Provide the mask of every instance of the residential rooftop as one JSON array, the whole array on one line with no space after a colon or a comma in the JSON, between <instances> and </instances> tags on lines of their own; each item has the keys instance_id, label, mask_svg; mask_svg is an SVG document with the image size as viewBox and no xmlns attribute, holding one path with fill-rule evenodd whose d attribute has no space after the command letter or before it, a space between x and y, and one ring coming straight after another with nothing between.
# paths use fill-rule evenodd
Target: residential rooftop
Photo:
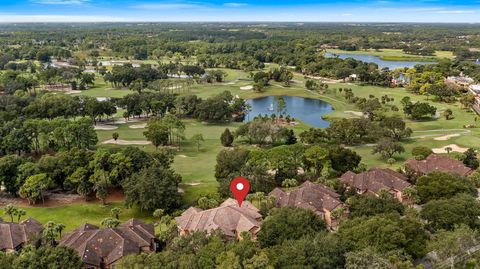
<instances>
[{"instance_id":1,"label":"residential rooftop","mask_svg":"<svg viewBox=\"0 0 480 269\"><path fill-rule=\"evenodd\" d=\"M254 238L260 229L262 218L262 216L257 208L247 201L244 201L240 208L236 200L229 198L218 207L210 209L204 210L197 208L191 207L184 212L180 216L175 219L182 234L198 231L203 231L210 233L216 230L220 230L226 235L230 237L239 237L242 232L250 232Z\"/></svg>"},{"instance_id":2,"label":"residential rooftop","mask_svg":"<svg viewBox=\"0 0 480 269\"><path fill-rule=\"evenodd\" d=\"M302 208L311 209L314 211L323 213L323 210L331 211L343 204L340 200L340 195L333 190L322 184L317 184L307 181L295 189L285 191L279 188L275 188L269 195L275 197L277 206L281 207L288 206L294 206Z\"/></svg>"},{"instance_id":3,"label":"residential rooftop","mask_svg":"<svg viewBox=\"0 0 480 269\"><path fill-rule=\"evenodd\" d=\"M407 180L406 176L401 173L395 171L390 169L377 168L373 168L365 172L359 173L357 174L353 172L349 171L342 175L340 179L341 182L349 186L354 187L358 190L362 192L369 191L378 194L381 189L391 190L402 191L407 188L411 185Z\"/></svg>"},{"instance_id":4,"label":"residential rooftop","mask_svg":"<svg viewBox=\"0 0 480 269\"><path fill-rule=\"evenodd\" d=\"M114 228L100 228L94 225L86 223L74 231L63 236L59 245L70 247L76 250L86 266L91 265L99 267L111 265L123 257L132 254L138 254L142 252L148 253L154 251L156 247L154 242L155 238L154 226L136 219L132 219Z\"/></svg>"},{"instance_id":5,"label":"residential rooftop","mask_svg":"<svg viewBox=\"0 0 480 269\"><path fill-rule=\"evenodd\" d=\"M0 220L0 251L11 251L18 250L24 245L39 237L43 229L42 224L33 218L30 218L26 220L19 223L7 222Z\"/></svg>"},{"instance_id":6,"label":"residential rooftop","mask_svg":"<svg viewBox=\"0 0 480 269\"><path fill-rule=\"evenodd\" d=\"M438 171L441 172L446 172L456 174L462 176L466 176L474 171L463 164L463 162L457 160L446 156L431 154L425 160L421 160L409 159L405 165L416 172L422 174L427 174Z\"/></svg>"}]
</instances>

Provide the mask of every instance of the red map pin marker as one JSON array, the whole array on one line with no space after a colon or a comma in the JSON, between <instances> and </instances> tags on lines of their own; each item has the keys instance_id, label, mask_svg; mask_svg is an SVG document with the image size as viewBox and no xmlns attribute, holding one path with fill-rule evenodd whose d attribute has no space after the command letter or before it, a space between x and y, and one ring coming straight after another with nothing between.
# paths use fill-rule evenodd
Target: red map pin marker
<instances>
[{"instance_id":1,"label":"red map pin marker","mask_svg":"<svg viewBox=\"0 0 480 269\"><path fill-rule=\"evenodd\" d=\"M249 191L250 187L249 181L243 177L239 176L232 180L230 185L230 189L238 203L238 204L240 208L243 201L246 197Z\"/></svg>"}]
</instances>

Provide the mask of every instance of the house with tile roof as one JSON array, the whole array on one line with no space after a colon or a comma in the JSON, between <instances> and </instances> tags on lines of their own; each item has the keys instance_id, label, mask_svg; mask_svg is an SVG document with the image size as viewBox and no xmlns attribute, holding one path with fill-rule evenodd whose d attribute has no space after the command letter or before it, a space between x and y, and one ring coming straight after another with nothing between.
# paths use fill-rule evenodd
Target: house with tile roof
<instances>
[{"instance_id":1,"label":"house with tile roof","mask_svg":"<svg viewBox=\"0 0 480 269\"><path fill-rule=\"evenodd\" d=\"M430 154L425 160L421 160L409 159L405 164L405 168L413 171L419 176L428 174L432 172L443 172L455 174L461 176L467 176L474 171L466 166L462 162L447 156L443 156L434 154Z\"/></svg>"},{"instance_id":2,"label":"house with tile roof","mask_svg":"<svg viewBox=\"0 0 480 269\"><path fill-rule=\"evenodd\" d=\"M110 269L114 267L122 257L133 254L146 253L151 253L156 251L158 247L158 242L155 237L154 226L135 219L132 219L114 228L100 228L94 225L89 224L85 224L70 233L65 234L62 238L59 244L68 247L75 249L83 261L85 269Z\"/></svg>"},{"instance_id":3,"label":"house with tile roof","mask_svg":"<svg viewBox=\"0 0 480 269\"><path fill-rule=\"evenodd\" d=\"M379 195L381 190L387 190L395 198L404 203L403 191L412 185L407 180L406 176L400 173L390 169L373 168L368 171L356 174L356 173L349 171L341 176L340 181L346 186L355 189L360 194L371 194L377 196Z\"/></svg>"},{"instance_id":4,"label":"house with tile roof","mask_svg":"<svg viewBox=\"0 0 480 269\"><path fill-rule=\"evenodd\" d=\"M179 217L175 218L181 235L188 234L197 231L203 231L209 234L214 231L219 230L228 237L232 238L241 239L241 232L249 232L254 240L261 227L262 216L257 208L247 201L244 201L239 208L237 201L229 198L219 206L215 208L204 210L195 207L191 207L184 212Z\"/></svg>"},{"instance_id":5,"label":"house with tile roof","mask_svg":"<svg viewBox=\"0 0 480 269\"><path fill-rule=\"evenodd\" d=\"M26 220L19 223L8 222L0 221L0 250L6 252L12 252L21 250L23 246L29 243L33 243L35 240L39 239L43 230L43 227L41 223L32 218Z\"/></svg>"},{"instance_id":6,"label":"house with tile roof","mask_svg":"<svg viewBox=\"0 0 480 269\"><path fill-rule=\"evenodd\" d=\"M322 184L316 184L306 180L300 187L291 190L285 191L279 188L276 188L268 195L275 198L275 202L277 207L293 206L311 210L322 217L329 228L334 229L338 226L339 220L348 214L347 207L340 199L340 195L333 190ZM332 216L332 211L337 210L343 213L339 216Z\"/></svg>"}]
</instances>

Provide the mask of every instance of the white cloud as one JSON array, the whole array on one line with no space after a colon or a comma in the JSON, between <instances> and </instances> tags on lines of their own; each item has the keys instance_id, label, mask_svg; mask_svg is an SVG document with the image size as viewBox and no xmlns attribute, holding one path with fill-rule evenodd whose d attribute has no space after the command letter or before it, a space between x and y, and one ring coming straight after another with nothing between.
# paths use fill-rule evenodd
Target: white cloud
<instances>
[{"instance_id":1,"label":"white cloud","mask_svg":"<svg viewBox=\"0 0 480 269\"><path fill-rule=\"evenodd\" d=\"M478 10L473 9L467 10L451 10L447 9L444 7L437 7L423 8L419 7L421 8L384 8L380 10L382 10L390 13L395 11L400 12L405 12L429 14L472 14L477 13Z\"/></svg>"},{"instance_id":2,"label":"white cloud","mask_svg":"<svg viewBox=\"0 0 480 269\"><path fill-rule=\"evenodd\" d=\"M341 16L345 16L346 17L354 15L350 13L344 13L342 14L341 15Z\"/></svg>"},{"instance_id":3,"label":"white cloud","mask_svg":"<svg viewBox=\"0 0 480 269\"><path fill-rule=\"evenodd\" d=\"M472 14L476 12L473 10L439 10L441 11L437 11L436 13L441 14Z\"/></svg>"},{"instance_id":4,"label":"white cloud","mask_svg":"<svg viewBox=\"0 0 480 269\"><path fill-rule=\"evenodd\" d=\"M226 7L241 7L248 6L248 4L244 3L228 2L230 3L224 3L223 5Z\"/></svg>"},{"instance_id":5,"label":"white cloud","mask_svg":"<svg viewBox=\"0 0 480 269\"><path fill-rule=\"evenodd\" d=\"M183 3L161 3L157 4L141 4L132 6L132 8L150 10L154 9L161 10L180 9L191 9L203 7L197 4Z\"/></svg>"},{"instance_id":6,"label":"white cloud","mask_svg":"<svg viewBox=\"0 0 480 269\"><path fill-rule=\"evenodd\" d=\"M91 16L59 15L29 15L7 14L0 14L0 23L21 23L26 22L31 23L35 23L39 22L44 23L53 22L57 22L61 23L65 22L117 22L130 21L126 18L117 17L101 16Z\"/></svg>"},{"instance_id":7,"label":"white cloud","mask_svg":"<svg viewBox=\"0 0 480 269\"><path fill-rule=\"evenodd\" d=\"M31 0L31 2L39 4L52 5L81 5L87 3L88 3L92 0Z\"/></svg>"}]
</instances>

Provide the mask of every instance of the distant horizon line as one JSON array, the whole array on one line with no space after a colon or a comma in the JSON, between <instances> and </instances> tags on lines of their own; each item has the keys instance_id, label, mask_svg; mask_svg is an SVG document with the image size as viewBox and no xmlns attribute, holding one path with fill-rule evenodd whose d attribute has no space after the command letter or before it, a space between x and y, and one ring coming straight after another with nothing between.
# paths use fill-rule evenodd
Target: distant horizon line
<instances>
[{"instance_id":1,"label":"distant horizon line","mask_svg":"<svg viewBox=\"0 0 480 269\"><path fill-rule=\"evenodd\" d=\"M480 22L439 22L431 21L433 22L412 21L408 22L396 21L250 21L246 20L232 21L220 21L222 20L214 21L185 21L181 20L175 21L133 21L126 20L124 21L66 21L58 22L52 21L36 22L26 21L4 22L0 21L0 24L69 24L69 23L86 24L116 23L120 24L123 23L293 23L291 24L300 23L306 24L309 23L321 23L344 24L354 24L358 23L365 24L471 24L480 24Z\"/></svg>"}]
</instances>

